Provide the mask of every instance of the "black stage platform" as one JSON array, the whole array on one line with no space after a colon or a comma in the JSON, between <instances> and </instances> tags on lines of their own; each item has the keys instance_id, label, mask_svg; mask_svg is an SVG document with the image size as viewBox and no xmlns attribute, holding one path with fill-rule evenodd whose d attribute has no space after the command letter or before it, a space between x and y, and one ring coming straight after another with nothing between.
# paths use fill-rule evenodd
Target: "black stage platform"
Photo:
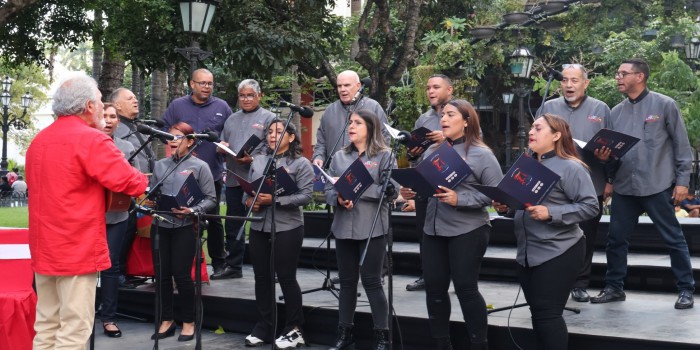
<instances>
[{"instance_id":1,"label":"black stage platform","mask_svg":"<svg viewBox=\"0 0 700 350\"><path fill-rule=\"evenodd\" d=\"M700 309L674 310L676 295L668 257L651 224L642 223L633 238L633 250L630 254L630 276L626 284L627 302L594 305L569 301L569 306L582 308L580 314L564 312L570 334L570 350L587 349L700 349ZM413 216L400 213L393 218L396 237L394 257L397 275L394 280L395 307L400 331L396 334L395 349L431 349L424 292L406 292L405 285L413 281L418 273L418 248L412 228ZM204 299L204 327L214 329L220 326L227 330L244 333L250 332L257 316L254 301L254 285L252 269L246 264L243 279L216 281L203 287ZM514 304L519 285L514 282L514 239L507 220L497 219L494 223L490 244L482 268L480 289L488 305L496 308ZM302 290L319 287L324 279L320 270L325 270L326 253L323 238L326 232L325 213L308 213L306 217L306 235L298 276ZM528 308L514 309L510 318L508 310L489 315L489 341L492 349L515 349L507 327L522 349L534 349ZM314 344L328 344L333 340L337 322L337 300L328 292L317 292L304 295L307 338ZM152 285L148 284L133 290L121 290L120 295L120 312L152 318L154 294ZM363 295L358 304L356 319L358 349L369 348L372 336L371 321L368 305ZM452 299L452 316L451 333L457 349L468 349L459 305L455 295L450 292ZM604 247L600 246L594 258L594 284L599 286L605 269ZM684 220L684 231L690 243L700 228L694 221ZM696 278L700 278L700 249L693 247L692 252ZM603 224L599 243L603 243L607 225ZM598 288L591 288L591 294L597 294ZM522 294L518 302L524 302ZM279 304L283 316L283 304Z\"/></svg>"}]
</instances>

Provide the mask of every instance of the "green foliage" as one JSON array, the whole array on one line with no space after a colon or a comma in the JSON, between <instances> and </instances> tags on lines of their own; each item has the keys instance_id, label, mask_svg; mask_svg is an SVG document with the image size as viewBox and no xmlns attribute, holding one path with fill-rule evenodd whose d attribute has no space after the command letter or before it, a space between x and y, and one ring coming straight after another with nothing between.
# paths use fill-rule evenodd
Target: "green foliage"
<instances>
[{"instance_id":1,"label":"green foliage","mask_svg":"<svg viewBox=\"0 0 700 350\"><path fill-rule=\"evenodd\" d=\"M616 82L612 76L598 75L590 79L589 87L587 91L589 95L606 103L609 107L613 107L623 100L624 96L618 91Z\"/></svg>"}]
</instances>

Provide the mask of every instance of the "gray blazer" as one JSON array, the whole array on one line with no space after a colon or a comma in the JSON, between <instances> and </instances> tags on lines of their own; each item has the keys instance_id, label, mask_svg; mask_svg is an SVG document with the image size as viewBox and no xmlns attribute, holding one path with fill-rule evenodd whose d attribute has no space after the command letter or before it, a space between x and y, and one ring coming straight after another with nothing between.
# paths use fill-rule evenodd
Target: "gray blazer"
<instances>
[{"instance_id":1,"label":"gray blazer","mask_svg":"<svg viewBox=\"0 0 700 350\"><path fill-rule=\"evenodd\" d=\"M311 202L312 197L314 173L310 161L302 156L293 160L285 156L277 159L277 167L283 166L290 176L296 183L299 190L297 192L290 195L276 197L276 209L275 214L276 232L292 230L303 225L303 216L302 207ZM271 232L271 211L269 206L264 206L253 216L261 216L265 219L261 222L251 222L251 228L258 231ZM260 178L271 155L257 156L251 164L251 170L248 179L252 181ZM243 203L245 204L248 194L244 194L243 199Z\"/></svg>"},{"instance_id":2,"label":"gray blazer","mask_svg":"<svg viewBox=\"0 0 700 350\"><path fill-rule=\"evenodd\" d=\"M116 137L112 137L117 147L122 153L127 160L135 151L134 145L125 140ZM107 224L116 224L128 219L129 213L127 212L107 212L105 215Z\"/></svg>"},{"instance_id":3,"label":"gray blazer","mask_svg":"<svg viewBox=\"0 0 700 350\"><path fill-rule=\"evenodd\" d=\"M229 148L237 152L253 134L259 137L262 141L250 156L262 154L266 144L265 138L270 121L275 118L275 114L265 109L259 108L251 112L247 112L240 110L229 116L225 123L220 136L221 140L229 143ZM235 177L230 174L231 171L243 178L247 177L250 170L250 165L239 164L231 154L225 154L226 167L228 171L225 185L228 187L235 187L240 186Z\"/></svg>"},{"instance_id":4,"label":"gray blazer","mask_svg":"<svg viewBox=\"0 0 700 350\"><path fill-rule=\"evenodd\" d=\"M364 152L361 157L356 150L349 152L342 150L335 153L330 166L329 175L335 177L340 176L359 156L374 180L373 184L369 186L351 210L346 209L338 204L337 200L338 196L332 184L326 183L326 199L328 204L336 207L335 213L331 229L336 239L351 239L360 240L365 239L369 236L373 219L378 208L380 198L384 195L381 191L382 176L381 171L389 167L396 168L396 160L392 158L389 150L383 151L373 157L368 157ZM389 203L399 195L395 194L390 198L385 199L372 237L377 237L386 234L388 230ZM398 184L391 180L397 190Z\"/></svg>"}]
</instances>

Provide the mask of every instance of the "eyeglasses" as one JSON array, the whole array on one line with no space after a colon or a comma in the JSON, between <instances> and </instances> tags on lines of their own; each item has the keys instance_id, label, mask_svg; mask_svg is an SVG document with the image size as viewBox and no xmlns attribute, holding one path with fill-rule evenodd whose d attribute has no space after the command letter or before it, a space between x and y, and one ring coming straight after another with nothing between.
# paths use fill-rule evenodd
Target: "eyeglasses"
<instances>
[{"instance_id":1,"label":"eyeglasses","mask_svg":"<svg viewBox=\"0 0 700 350\"><path fill-rule=\"evenodd\" d=\"M197 84L200 87L213 87L214 83L213 82L199 81L194 81L193 79L193 82Z\"/></svg>"},{"instance_id":2,"label":"eyeglasses","mask_svg":"<svg viewBox=\"0 0 700 350\"><path fill-rule=\"evenodd\" d=\"M642 73L640 72L635 71L631 72L626 72L622 71L624 72L616 72L614 76L617 79L621 78L625 78L626 76L630 74L633 74Z\"/></svg>"},{"instance_id":3,"label":"eyeglasses","mask_svg":"<svg viewBox=\"0 0 700 350\"><path fill-rule=\"evenodd\" d=\"M178 141L183 139L187 136L183 135L174 135L174 137L173 141Z\"/></svg>"},{"instance_id":4,"label":"eyeglasses","mask_svg":"<svg viewBox=\"0 0 700 350\"><path fill-rule=\"evenodd\" d=\"M254 100L257 96L257 94L253 94L243 95L239 94L238 97L241 100L245 100L250 101Z\"/></svg>"}]
</instances>

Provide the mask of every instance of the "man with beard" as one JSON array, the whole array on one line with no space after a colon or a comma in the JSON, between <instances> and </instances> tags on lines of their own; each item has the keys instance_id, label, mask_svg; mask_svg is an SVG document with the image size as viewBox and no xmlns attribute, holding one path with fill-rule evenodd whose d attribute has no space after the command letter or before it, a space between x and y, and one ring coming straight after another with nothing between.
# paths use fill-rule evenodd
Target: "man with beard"
<instances>
[{"instance_id":1,"label":"man with beard","mask_svg":"<svg viewBox=\"0 0 700 350\"><path fill-rule=\"evenodd\" d=\"M442 108L448 101L452 99L453 85L450 78L442 74L434 74L428 80L426 87L426 92L430 102L431 108L420 116L416 121L414 125L414 130L423 126L432 131L426 136L435 143L426 149L418 146L408 150L408 154L413 166L420 162L424 157L428 155L445 140L440 123ZM420 240L420 250L422 255L422 245L423 229L425 218L428 198L422 198L416 197L416 193L407 188L401 188L400 191L402 196L406 199L415 199L416 221L416 227L418 236ZM424 281L421 276L420 278L406 286L406 290L412 291L425 290L425 285Z\"/></svg>"},{"instance_id":2,"label":"man with beard","mask_svg":"<svg viewBox=\"0 0 700 350\"><path fill-rule=\"evenodd\" d=\"M569 123L573 138L586 142L592 138L598 131L609 126L610 109L605 103L585 94L590 81L584 67L579 64L564 64L562 73L563 77L561 84L562 96L544 103L539 115L550 113L561 117ZM606 147L602 147L593 153L586 151L579 150L582 160L588 165L599 203L599 213L594 218L580 223L579 225L583 231L586 241L586 250L584 263L571 292L572 299L578 302L588 302L590 297L586 290L589 285L590 275L595 242L603 207L603 195L607 179L605 171L605 166L611 151Z\"/></svg>"},{"instance_id":3,"label":"man with beard","mask_svg":"<svg viewBox=\"0 0 700 350\"><path fill-rule=\"evenodd\" d=\"M196 133L204 133L211 131L221 134L226 120L232 113L231 109L225 101L212 95L214 84L213 74L208 69L198 69L193 72L189 83L192 93L176 99L171 102L163 116L164 127L161 129L165 131L179 122L184 122L190 125ZM219 215L219 206L223 181L223 156L217 152L217 147L212 142L204 141L194 151L197 157L207 163L214 180L216 196L216 206L206 214ZM225 261L226 253L224 243L224 230L221 220L209 218L207 232L207 245L213 269L212 278L216 279L222 274L225 267Z\"/></svg>"}]
</instances>

